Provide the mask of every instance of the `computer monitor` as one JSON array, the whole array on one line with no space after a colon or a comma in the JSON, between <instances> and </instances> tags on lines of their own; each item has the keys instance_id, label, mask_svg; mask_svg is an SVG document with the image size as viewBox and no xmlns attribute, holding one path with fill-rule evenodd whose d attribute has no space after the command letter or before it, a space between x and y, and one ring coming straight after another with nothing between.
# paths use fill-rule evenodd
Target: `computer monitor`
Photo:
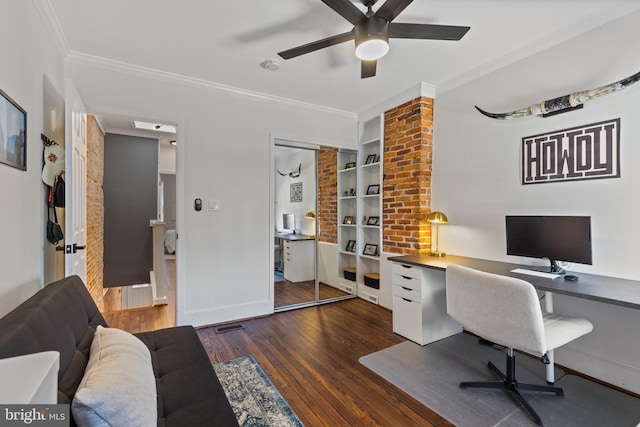
<instances>
[{"instance_id":1,"label":"computer monitor","mask_svg":"<svg viewBox=\"0 0 640 427\"><path fill-rule=\"evenodd\" d=\"M290 232L295 234L295 215L292 213L285 213L287 214L283 214L283 229Z\"/></svg>"},{"instance_id":2,"label":"computer monitor","mask_svg":"<svg viewBox=\"0 0 640 427\"><path fill-rule=\"evenodd\" d=\"M563 269L558 266L557 261L564 261L592 265L592 259L590 216L506 216L506 237L507 255L549 259L551 265L546 271L557 273L562 273Z\"/></svg>"}]
</instances>

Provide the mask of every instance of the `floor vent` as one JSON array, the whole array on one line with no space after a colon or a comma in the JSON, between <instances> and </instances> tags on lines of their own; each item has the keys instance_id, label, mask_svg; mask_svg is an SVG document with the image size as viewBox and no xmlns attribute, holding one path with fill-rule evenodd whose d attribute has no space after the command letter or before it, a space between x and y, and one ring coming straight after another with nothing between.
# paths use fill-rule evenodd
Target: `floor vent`
<instances>
[{"instance_id":1,"label":"floor vent","mask_svg":"<svg viewBox=\"0 0 640 427\"><path fill-rule=\"evenodd\" d=\"M374 295L364 291L360 291L360 297L366 300L375 304L378 304L378 297Z\"/></svg>"},{"instance_id":2,"label":"floor vent","mask_svg":"<svg viewBox=\"0 0 640 427\"><path fill-rule=\"evenodd\" d=\"M238 323L234 324L224 325L223 326L215 327L214 329L217 334L219 334L236 330L244 329L246 327L242 324Z\"/></svg>"}]
</instances>

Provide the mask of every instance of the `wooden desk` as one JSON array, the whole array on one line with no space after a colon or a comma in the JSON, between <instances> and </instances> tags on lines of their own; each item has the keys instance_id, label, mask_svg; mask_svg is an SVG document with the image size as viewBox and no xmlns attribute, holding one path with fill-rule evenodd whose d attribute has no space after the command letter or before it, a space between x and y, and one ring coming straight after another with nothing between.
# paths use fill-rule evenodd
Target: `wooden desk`
<instances>
[{"instance_id":1,"label":"wooden desk","mask_svg":"<svg viewBox=\"0 0 640 427\"><path fill-rule=\"evenodd\" d=\"M387 259L399 265L413 266L445 272L448 264L454 264L464 266L478 270L522 279L530 283L537 289L545 292L545 308L547 312L553 312L553 293L561 294L640 310L640 281L624 279L581 273L570 273L578 276L578 281L567 281L561 276L554 279L532 275L512 272L512 270L519 268L527 270L531 270L537 267L451 255L441 258L432 257L425 254L391 257ZM550 363L547 367L547 381L551 383L555 382L553 369L554 361L553 351L549 351L548 355ZM432 283L433 288L443 288L445 283ZM423 328L430 327L424 323ZM439 277L444 281L444 276Z\"/></svg>"}]
</instances>

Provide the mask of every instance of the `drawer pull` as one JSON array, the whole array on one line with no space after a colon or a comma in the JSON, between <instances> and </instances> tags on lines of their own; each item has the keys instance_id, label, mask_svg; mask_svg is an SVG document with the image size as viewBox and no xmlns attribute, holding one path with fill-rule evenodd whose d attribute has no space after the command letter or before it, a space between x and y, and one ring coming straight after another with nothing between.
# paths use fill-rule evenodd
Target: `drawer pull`
<instances>
[{"instance_id":1,"label":"drawer pull","mask_svg":"<svg viewBox=\"0 0 640 427\"><path fill-rule=\"evenodd\" d=\"M402 288L403 289L407 291L411 291L413 289L409 288L406 288L408 287L401 286Z\"/></svg>"},{"instance_id":2,"label":"drawer pull","mask_svg":"<svg viewBox=\"0 0 640 427\"><path fill-rule=\"evenodd\" d=\"M412 302L412 300L402 297L401 297L404 301L408 302Z\"/></svg>"},{"instance_id":3,"label":"drawer pull","mask_svg":"<svg viewBox=\"0 0 640 427\"><path fill-rule=\"evenodd\" d=\"M413 277L405 276L404 275L402 276L401 277L407 280L411 280L412 278Z\"/></svg>"},{"instance_id":4,"label":"drawer pull","mask_svg":"<svg viewBox=\"0 0 640 427\"><path fill-rule=\"evenodd\" d=\"M402 264L400 265L404 268L412 268L412 266L408 265L402 265Z\"/></svg>"}]
</instances>

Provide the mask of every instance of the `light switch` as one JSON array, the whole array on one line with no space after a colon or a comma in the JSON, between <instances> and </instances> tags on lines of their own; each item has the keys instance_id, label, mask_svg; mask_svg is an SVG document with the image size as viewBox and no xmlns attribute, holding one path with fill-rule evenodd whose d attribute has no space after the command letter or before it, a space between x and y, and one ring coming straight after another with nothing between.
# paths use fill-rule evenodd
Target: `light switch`
<instances>
[{"instance_id":1,"label":"light switch","mask_svg":"<svg viewBox=\"0 0 640 427\"><path fill-rule=\"evenodd\" d=\"M221 210L221 205L220 200L209 199L209 210L215 211L220 210Z\"/></svg>"}]
</instances>

